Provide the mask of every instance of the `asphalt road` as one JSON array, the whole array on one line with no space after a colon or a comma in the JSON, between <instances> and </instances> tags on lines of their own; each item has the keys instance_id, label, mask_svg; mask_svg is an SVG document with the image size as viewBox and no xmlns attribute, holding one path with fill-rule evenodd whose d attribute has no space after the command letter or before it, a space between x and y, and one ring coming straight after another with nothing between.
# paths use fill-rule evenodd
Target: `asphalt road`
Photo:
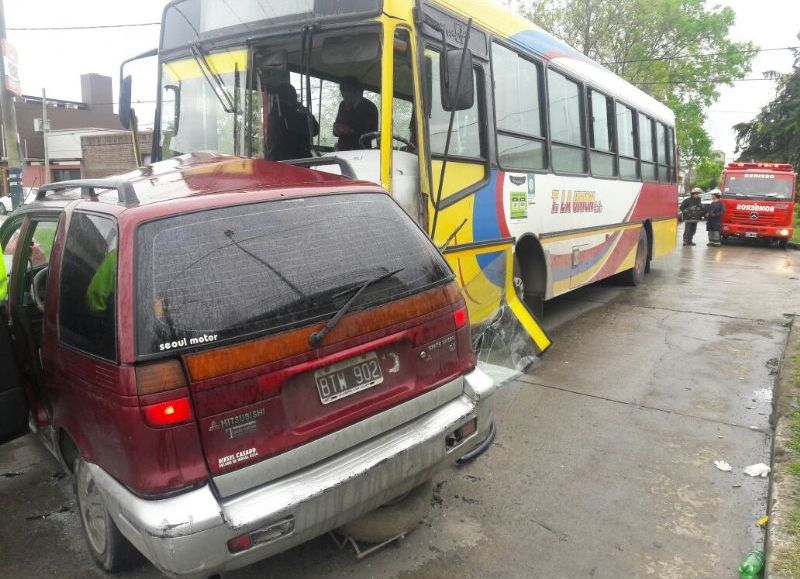
<instances>
[{"instance_id":1,"label":"asphalt road","mask_svg":"<svg viewBox=\"0 0 800 579\"><path fill-rule=\"evenodd\" d=\"M590 286L548 305L545 321L556 343L533 372L503 387L497 396L498 437L493 447L473 464L438 475L434 506L428 519L403 541L361 561L323 537L229 576L236 579L255 578L508 578L731 577L744 554L764 541L756 521L766 513L767 480L744 476L743 467L770 460L770 394L792 317L800 307L793 299L800 276L800 253L743 245L707 248L701 231L697 247L683 248L655 263L644 284L636 288ZM68 478L63 478L56 462L28 437L0 448L0 559L5 577L102 577L85 551ZM121 578L153 578L161 576L147 564ZM713 464L718 458L730 462L733 472L720 472Z\"/></svg>"}]
</instances>

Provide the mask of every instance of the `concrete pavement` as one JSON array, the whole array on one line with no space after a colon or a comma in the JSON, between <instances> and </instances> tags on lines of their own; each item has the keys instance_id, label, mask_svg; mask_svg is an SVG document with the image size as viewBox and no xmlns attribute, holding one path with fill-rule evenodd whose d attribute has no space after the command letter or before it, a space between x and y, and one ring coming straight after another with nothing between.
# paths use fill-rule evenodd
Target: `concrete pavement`
<instances>
[{"instance_id":1,"label":"concrete pavement","mask_svg":"<svg viewBox=\"0 0 800 579\"><path fill-rule=\"evenodd\" d=\"M230 576L238 579L261 577L448 578L518 577L577 578L662 577L667 578L732 577L744 553L763 543L763 532L755 523L766 511L767 480L747 478L741 469L756 462L770 463L769 395L786 340L789 320L799 309L792 297L799 277L800 253L743 245L707 248L701 231L695 248L678 248L674 254L653 264L653 271L638 289L605 285L584 288L548 305L545 321L556 344L532 373L502 388L497 397L498 438L494 446L473 464L442 473L437 479L436 501L427 522L400 543L359 562L323 537ZM0 560L11 577L102 577L84 549L68 479L58 479L58 465L29 439L0 447L0 512L6 524L0 527ZM160 574L146 565L122 577L151 578ZM724 458L734 467L730 474L717 470L712 461Z\"/></svg>"}]
</instances>

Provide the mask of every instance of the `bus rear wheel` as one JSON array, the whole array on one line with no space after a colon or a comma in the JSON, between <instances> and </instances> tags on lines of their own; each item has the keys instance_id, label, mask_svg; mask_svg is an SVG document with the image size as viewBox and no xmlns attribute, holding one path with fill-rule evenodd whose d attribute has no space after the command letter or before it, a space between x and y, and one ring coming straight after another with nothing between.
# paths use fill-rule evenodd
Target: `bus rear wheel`
<instances>
[{"instance_id":1,"label":"bus rear wheel","mask_svg":"<svg viewBox=\"0 0 800 579\"><path fill-rule=\"evenodd\" d=\"M619 279L623 285L632 286L637 286L643 281L648 262L647 237L645 230L641 228L639 234L634 265L632 268L621 273Z\"/></svg>"}]
</instances>

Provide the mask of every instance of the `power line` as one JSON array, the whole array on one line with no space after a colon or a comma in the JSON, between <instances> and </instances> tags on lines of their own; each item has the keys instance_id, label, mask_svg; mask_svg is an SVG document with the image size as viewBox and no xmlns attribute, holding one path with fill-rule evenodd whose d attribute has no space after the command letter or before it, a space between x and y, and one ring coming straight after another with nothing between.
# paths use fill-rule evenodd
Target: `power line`
<instances>
[{"instance_id":1,"label":"power line","mask_svg":"<svg viewBox=\"0 0 800 579\"><path fill-rule=\"evenodd\" d=\"M769 81L774 81L777 79L767 78L747 78L743 79L705 79L703 82L724 84L736 82L746 82ZM682 84L682 83L699 81L700 79L694 78L696 79L684 79L665 81L639 82L633 82L631 83L638 86L653 85L661 85Z\"/></svg>"},{"instance_id":2,"label":"power line","mask_svg":"<svg viewBox=\"0 0 800 579\"><path fill-rule=\"evenodd\" d=\"M749 49L737 51L729 51L709 53L704 53L692 55L682 55L625 60L613 61L607 61L603 63L604 65L617 64L623 64L638 63L658 61L667 61L701 57L720 56L725 56L739 54L757 53L761 52L774 51L795 50L800 49L800 46L789 46L785 47L764 48L754 49Z\"/></svg>"},{"instance_id":3,"label":"power line","mask_svg":"<svg viewBox=\"0 0 800 579\"><path fill-rule=\"evenodd\" d=\"M84 30L107 29L134 27L140 27L159 26L161 22L150 22L146 23L138 23L122 24L73 26L47 27L10 27L6 29L9 31L51 31L74 30Z\"/></svg>"}]
</instances>

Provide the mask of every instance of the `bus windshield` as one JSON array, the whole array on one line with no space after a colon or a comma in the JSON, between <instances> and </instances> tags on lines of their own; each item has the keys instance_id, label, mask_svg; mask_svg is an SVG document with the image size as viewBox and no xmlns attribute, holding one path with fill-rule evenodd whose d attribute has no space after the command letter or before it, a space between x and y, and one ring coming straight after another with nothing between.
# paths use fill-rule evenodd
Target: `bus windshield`
<instances>
[{"instance_id":1,"label":"bus windshield","mask_svg":"<svg viewBox=\"0 0 800 579\"><path fill-rule=\"evenodd\" d=\"M246 103L246 92L242 88L246 80L247 50L242 49L207 55L198 52L192 57L180 59L162 64L161 85L161 135L162 159L194 151L211 150L231 154L241 154L243 132L241 128L245 119Z\"/></svg>"},{"instance_id":2,"label":"bus windshield","mask_svg":"<svg viewBox=\"0 0 800 579\"><path fill-rule=\"evenodd\" d=\"M727 197L746 198L780 199L784 200L792 198L794 180L792 176L786 175L778 175L766 173L755 173L751 174L744 173L736 175L728 175L725 182L723 196Z\"/></svg>"},{"instance_id":3,"label":"bus windshield","mask_svg":"<svg viewBox=\"0 0 800 579\"><path fill-rule=\"evenodd\" d=\"M296 22L305 24L312 20L320 20L333 17L338 18L351 15L376 15L381 12L382 0L351 0L344 2L337 0L226 0L222 3L218 0L181 0L168 5L164 14L161 50L167 50L188 45L203 39L224 34L233 30L249 33L269 26Z\"/></svg>"},{"instance_id":4,"label":"bus windshield","mask_svg":"<svg viewBox=\"0 0 800 579\"><path fill-rule=\"evenodd\" d=\"M379 25L366 25L343 31L273 37L251 46L206 53L196 44L191 46L191 56L183 56L162 63L160 133L161 159L199 150L265 158L278 161L319 155L335 151L373 149L377 147L382 105L381 59L383 44ZM412 121L413 99L412 63L407 35L399 33L395 43L395 75L393 107L393 148L413 149Z\"/></svg>"}]
</instances>

